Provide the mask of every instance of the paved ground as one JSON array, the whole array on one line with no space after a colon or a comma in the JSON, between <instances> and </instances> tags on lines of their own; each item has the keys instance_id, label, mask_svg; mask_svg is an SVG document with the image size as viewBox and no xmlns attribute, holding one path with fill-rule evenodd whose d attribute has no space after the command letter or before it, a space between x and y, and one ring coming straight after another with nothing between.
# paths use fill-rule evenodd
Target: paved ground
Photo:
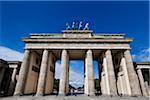
<instances>
[{"instance_id":1,"label":"paved ground","mask_svg":"<svg viewBox=\"0 0 150 100\"><path fill-rule=\"evenodd\" d=\"M115 97L101 96L94 96L90 97L85 95L80 95L76 96L47 96L37 97L33 96L35 97L31 96L26 96L14 97L16 96L8 97L4 97L0 98L0 100L150 100L150 98L148 97L126 97L128 96L124 97Z\"/></svg>"}]
</instances>

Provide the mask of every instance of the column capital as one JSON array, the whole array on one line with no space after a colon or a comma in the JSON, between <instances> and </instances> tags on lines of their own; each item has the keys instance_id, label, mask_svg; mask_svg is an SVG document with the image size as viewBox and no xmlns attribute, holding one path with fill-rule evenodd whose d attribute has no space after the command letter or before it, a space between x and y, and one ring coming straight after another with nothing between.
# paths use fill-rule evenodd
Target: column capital
<instances>
[{"instance_id":1,"label":"column capital","mask_svg":"<svg viewBox=\"0 0 150 100\"><path fill-rule=\"evenodd\" d=\"M126 53L132 54L130 53L131 51L130 49L126 49L126 50L124 50L124 54ZM124 55L125 56L125 55Z\"/></svg>"},{"instance_id":2,"label":"column capital","mask_svg":"<svg viewBox=\"0 0 150 100\"><path fill-rule=\"evenodd\" d=\"M45 51L50 51L47 49L43 49L43 53Z\"/></svg>"},{"instance_id":3,"label":"column capital","mask_svg":"<svg viewBox=\"0 0 150 100\"><path fill-rule=\"evenodd\" d=\"M87 54L92 54L92 50L90 49L88 49L86 53Z\"/></svg>"},{"instance_id":4,"label":"column capital","mask_svg":"<svg viewBox=\"0 0 150 100\"><path fill-rule=\"evenodd\" d=\"M69 50L63 49L62 48L62 53L65 53L65 55L68 51Z\"/></svg>"},{"instance_id":5,"label":"column capital","mask_svg":"<svg viewBox=\"0 0 150 100\"><path fill-rule=\"evenodd\" d=\"M108 48L105 52L105 56L104 54L105 58L107 55L111 55L112 56L110 48L109 50Z\"/></svg>"}]
</instances>

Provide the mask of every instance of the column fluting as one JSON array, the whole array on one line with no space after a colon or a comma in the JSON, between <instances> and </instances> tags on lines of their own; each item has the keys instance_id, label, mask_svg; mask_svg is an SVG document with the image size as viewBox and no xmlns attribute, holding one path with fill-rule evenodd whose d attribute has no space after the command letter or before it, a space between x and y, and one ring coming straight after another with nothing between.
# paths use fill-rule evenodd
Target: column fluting
<instances>
[{"instance_id":1,"label":"column fluting","mask_svg":"<svg viewBox=\"0 0 150 100\"><path fill-rule=\"evenodd\" d=\"M93 90L95 90L94 83L94 72L93 63L93 59L92 50L88 50L86 53L86 67L84 68L88 68L85 70L87 71L86 74L88 74L87 77L87 83L88 81L87 85L88 83L87 89L88 93L87 94L91 96L91 95L95 95L95 91ZM86 83L85 82L85 84L86 84Z\"/></svg>"},{"instance_id":2,"label":"column fluting","mask_svg":"<svg viewBox=\"0 0 150 100\"><path fill-rule=\"evenodd\" d=\"M126 50L124 53L124 55L126 62L128 74L130 83L131 91L133 96L136 96L141 95L141 92L138 78L136 73L134 69L132 58L130 52L130 50Z\"/></svg>"},{"instance_id":3,"label":"column fluting","mask_svg":"<svg viewBox=\"0 0 150 100\"><path fill-rule=\"evenodd\" d=\"M67 70L68 72L67 68L68 70L67 66L68 68L69 59L67 50L62 50L61 59L61 73L59 87L59 95L66 95L66 90L67 76Z\"/></svg>"},{"instance_id":4,"label":"column fluting","mask_svg":"<svg viewBox=\"0 0 150 100\"><path fill-rule=\"evenodd\" d=\"M44 95L46 80L47 71L48 65L48 60L49 54L48 50L44 50L43 53L41 65L40 70L39 78L38 83L36 96L40 96Z\"/></svg>"},{"instance_id":5,"label":"column fluting","mask_svg":"<svg viewBox=\"0 0 150 100\"><path fill-rule=\"evenodd\" d=\"M107 50L105 53L106 58L107 62L108 76L109 80L110 94L110 95L114 96L117 95L116 81L114 69L113 63L112 59L111 50Z\"/></svg>"},{"instance_id":6,"label":"column fluting","mask_svg":"<svg viewBox=\"0 0 150 100\"><path fill-rule=\"evenodd\" d=\"M145 84L142 73L140 67L139 69L138 67L137 72L139 79L140 83L143 96L148 96L147 90L146 89Z\"/></svg>"},{"instance_id":7,"label":"column fluting","mask_svg":"<svg viewBox=\"0 0 150 100\"><path fill-rule=\"evenodd\" d=\"M17 82L14 94L14 95L18 96L16 95L23 95L25 85L26 81L25 83L27 75L27 73L29 68L30 58L30 50L25 50L24 55L23 61L20 69L18 80L18 82Z\"/></svg>"}]
</instances>

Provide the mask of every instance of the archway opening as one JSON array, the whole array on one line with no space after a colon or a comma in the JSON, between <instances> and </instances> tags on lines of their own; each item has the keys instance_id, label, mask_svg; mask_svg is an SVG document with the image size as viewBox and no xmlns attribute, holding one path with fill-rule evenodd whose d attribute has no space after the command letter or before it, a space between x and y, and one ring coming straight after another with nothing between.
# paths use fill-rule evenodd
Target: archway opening
<instances>
[{"instance_id":1,"label":"archway opening","mask_svg":"<svg viewBox=\"0 0 150 100\"><path fill-rule=\"evenodd\" d=\"M75 93L78 94L84 94L85 90L84 92L85 88L84 89L85 81L85 59L74 59L70 58L69 61L69 66L68 64L69 68L69 92L67 92L65 93L71 94L73 91L74 95ZM100 67L98 63L98 61L95 57L93 60L94 77L94 91L96 95L100 95L100 90L101 92L100 85L100 76L99 78L100 72ZM55 64L55 75L53 88L53 92L54 94L58 94L59 92L59 86L61 71L61 61L60 59L56 61Z\"/></svg>"},{"instance_id":2,"label":"archway opening","mask_svg":"<svg viewBox=\"0 0 150 100\"><path fill-rule=\"evenodd\" d=\"M55 63L55 73L53 87L53 94L58 95L59 89L60 76L61 72L61 60L57 60Z\"/></svg>"},{"instance_id":3,"label":"archway opening","mask_svg":"<svg viewBox=\"0 0 150 100\"><path fill-rule=\"evenodd\" d=\"M69 77L70 75L69 80L69 94L74 95L80 94L84 94L84 61L82 60L70 60L69 67L70 65Z\"/></svg>"},{"instance_id":4,"label":"archway opening","mask_svg":"<svg viewBox=\"0 0 150 100\"><path fill-rule=\"evenodd\" d=\"M100 95L100 77L99 74L100 76L100 72L99 69L100 71L99 65L97 60L95 60L93 61L94 71L94 79L95 91L95 95Z\"/></svg>"}]
</instances>

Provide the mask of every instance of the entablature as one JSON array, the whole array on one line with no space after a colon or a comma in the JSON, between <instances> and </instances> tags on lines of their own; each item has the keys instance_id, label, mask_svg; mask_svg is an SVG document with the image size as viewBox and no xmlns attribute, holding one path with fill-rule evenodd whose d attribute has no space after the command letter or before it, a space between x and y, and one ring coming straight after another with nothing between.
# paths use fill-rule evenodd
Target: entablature
<instances>
[{"instance_id":1,"label":"entablature","mask_svg":"<svg viewBox=\"0 0 150 100\"><path fill-rule=\"evenodd\" d=\"M129 43L133 41L134 40L130 38L120 39L122 38L118 39L110 39L112 38L104 39L92 38L88 39L90 38L79 39L75 39L61 38L57 39L59 38L48 39L50 38L23 38L22 40L27 43L32 42L30 43L34 43L45 42L43 43L47 42L51 43L52 42L57 43L55 42L60 43L67 43L67 42L71 43L69 42L74 43L72 42L79 43L96 43L94 42L99 43Z\"/></svg>"},{"instance_id":2,"label":"entablature","mask_svg":"<svg viewBox=\"0 0 150 100\"><path fill-rule=\"evenodd\" d=\"M118 43L116 44L110 43L112 44L108 43L26 43L25 48L26 49L130 49L130 45L128 44L123 43L125 44Z\"/></svg>"}]
</instances>

